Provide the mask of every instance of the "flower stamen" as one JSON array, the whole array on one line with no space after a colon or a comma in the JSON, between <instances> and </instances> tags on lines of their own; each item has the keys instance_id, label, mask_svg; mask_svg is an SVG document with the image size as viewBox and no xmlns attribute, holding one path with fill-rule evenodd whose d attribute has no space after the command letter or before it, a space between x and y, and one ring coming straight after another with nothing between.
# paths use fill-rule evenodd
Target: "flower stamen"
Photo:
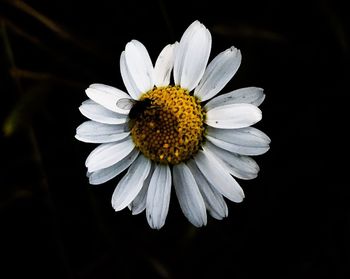
<instances>
[{"instance_id":1,"label":"flower stamen","mask_svg":"<svg viewBox=\"0 0 350 279\"><path fill-rule=\"evenodd\" d=\"M131 135L136 147L149 159L156 162L170 164L174 165L189 159L197 152L203 140L203 136L205 128L204 123L205 113L200 104L200 101L186 90L177 86L168 86L153 89L143 94L139 101L147 99L152 100L152 104L144 110L141 116L136 119L131 129Z\"/></svg>"}]
</instances>

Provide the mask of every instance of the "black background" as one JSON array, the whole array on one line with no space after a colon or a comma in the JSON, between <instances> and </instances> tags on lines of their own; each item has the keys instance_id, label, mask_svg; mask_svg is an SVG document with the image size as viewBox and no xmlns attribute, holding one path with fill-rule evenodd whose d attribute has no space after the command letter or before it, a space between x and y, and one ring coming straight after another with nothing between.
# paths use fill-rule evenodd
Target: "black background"
<instances>
[{"instance_id":1,"label":"black background","mask_svg":"<svg viewBox=\"0 0 350 279\"><path fill-rule=\"evenodd\" d=\"M0 278L9 278L92 278L218 278L350 278L349 196L345 182L348 138L345 134L348 130L346 103L348 93L349 63L349 28L345 5L335 1L161 1L41 1L0 1L1 36L0 41L0 118L1 122L0 219ZM154 62L164 45L180 39L183 32L197 18L211 31L213 41L211 58L233 45L240 49L243 57L241 67L224 92L247 86L257 86L265 88L266 98L262 106L263 120L255 126L268 134L272 140L270 152L256 158L261 168L258 179L240 182L247 196L241 205L228 202L229 216L223 222L209 218L207 227L195 229L182 214L173 191L169 214L165 226L159 231L150 229L144 214L132 217L128 209L115 213L109 202L118 178L99 186L90 186L85 175L84 159L95 146L74 140L75 128L86 119L78 111L79 104L86 99L84 91L91 83L100 82L124 89L119 70L119 56L128 41L135 38L145 44Z\"/></svg>"}]
</instances>

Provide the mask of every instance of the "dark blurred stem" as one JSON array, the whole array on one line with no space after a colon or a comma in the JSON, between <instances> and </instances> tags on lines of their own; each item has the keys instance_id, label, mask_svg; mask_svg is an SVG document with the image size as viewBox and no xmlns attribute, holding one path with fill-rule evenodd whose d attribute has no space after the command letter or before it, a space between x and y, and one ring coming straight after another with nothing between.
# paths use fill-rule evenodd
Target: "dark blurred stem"
<instances>
[{"instance_id":1,"label":"dark blurred stem","mask_svg":"<svg viewBox=\"0 0 350 279\"><path fill-rule=\"evenodd\" d=\"M20 10L25 13L31 16L55 33L59 34L62 38L67 39L71 39L71 36L57 24L49 18L43 14L33 8L25 2L21 0L8 0L7 2Z\"/></svg>"},{"instance_id":2,"label":"dark blurred stem","mask_svg":"<svg viewBox=\"0 0 350 279\"><path fill-rule=\"evenodd\" d=\"M40 177L40 193L44 194L43 201L44 199L44 204L49 210L51 218L51 222L52 236L57 248L57 253L61 261L64 270L69 279L74 277L71 274L69 266L66 260L63 242L62 242L60 233L60 228L57 219L56 215L56 211L51 194L46 174L44 170L42 158L37 139L33 127L29 126L28 129L29 136L33 151L34 160L38 168Z\"/></svg>"},{"instance_id":3,"label":"dark blurred stem","mask_svg":"<svg viewBox=\"0 0 350 279\"><path fill-rule=\"evenodd\" d=\"M175 39L174 32L169 15L167 11L167 9L165 5L164 0L158 0L159 5L161 12L162 15L168 30L170 36L169 36L172 41L176 40Z\"/></svg>"},{"instance_id":4,"label":"dark blurred stem","mask_svg":"<svg viewBox=\"0 0 350 279\"><path fill-rule=\"evenodd\" d=\"M6 56L11 69L17 68L16 67L14 56L9 39L7 32L5 21L2 18L1 21L1 36L3 40L4 45L5 55ZM19 79L15 78L14 77L14 82L17 90L17 94L21 92L22 92L22 90Z\"/></svg>"},{"instance_id":5,"label":"dark blurred stem","mask_svg":"<svg viewBox=\"0 0 350 279\"><path fill-rule=\"evenodd\" d=\"M334 35L337 40L339 46L345 55L349 55L349 44L347 35L344 27L342 22L341 22L340 18L336 13L330 2L331 1L324 0L322 2L321 0L321 5L323 12L327 19L332 31L333 31Z\"/></svg>"},{"instance_id":6,"label":"dark blurred stem","mask_svg":"<svg viewBox=\"0 0 350 279\"><path fill-rule=\"evenodd\" d=\"M76 46L90 53L97 55L89 46L90 45L76 38L76 36L68 32L64 29L57 23L51 19L47 16L35 9L31 6L25 1L19 0L5 0L8 4L16 8L35 19L43 25L61 38L68 41L72 43Z\"/></svg>"},{"instance_id":7,"label":"dark blurred stem","mask_svg":"<svg viewBox=\"0 0 350 279\"><path fill-rule=\"evenodd\" d=\"M36 164L39 171L40 179L39 187L39 191L43 196L45 206L47 206L52 217L50 221L52 226L51 225L53 239L56 241L57 251L58 255L60 258L64 269L69 278L71 278L70 270L67 263L65 259L64 247L61 238L59 234L59 227L56 216L55 211L55 207L51 195L46 174L44 170L42 158L35 132L32 126L28 125L28 130L29 138L32 148L34 160ZM11 70L16 68L15 59L14 55L9 38L7 33L5 21L1 19L1 35L3 39L5 52ZM17 90L17 93L20 97L23 93L20 78L13 75L13 79Z\"/></svg>"}]
</instances>

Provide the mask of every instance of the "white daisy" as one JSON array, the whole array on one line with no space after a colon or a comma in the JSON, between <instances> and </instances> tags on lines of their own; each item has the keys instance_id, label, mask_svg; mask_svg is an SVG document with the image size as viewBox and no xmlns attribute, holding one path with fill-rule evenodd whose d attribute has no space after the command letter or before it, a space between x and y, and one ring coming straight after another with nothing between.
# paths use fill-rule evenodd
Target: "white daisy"
<instances>
[{"instance_id":1,"label":"white daisy","mask_svg":"<svg viewBox=\"0 0 350 279\"><path fill-rule=\"evenodd\" d=\"M207 65L211 48L211 34L201 22L195 21L186 30L179 43L168 45L162 50L154 66L145 47L139 41L133 40L127 44L120 58L120 70L128 94L114 87L101 84L93 84L85 91L90 100L83 102L79 109L83 115L90 119L77 127L76 138L81 141L101 144L87 157L86 164L90 184L101 184L115 177L125 170L128 170L116 187L112 197L112 206L117 211L129 207L133 214L138 214L146 210L147 221L152 228L159 229L164 225L168 211L172 184L173 184L183 213L193 225L199 227L207 224L207 212L216 219L227 217L228 211L224 197L235 202L241 202L244 197L244 192L234 177L241 179L254 179L260 170L257 164L250 156L264 154L269 148L270 138L259 130L250 126L261 120L262 116L258 107L263 101L265 96L261 88L251 87L239 89L214 98L235 74L241 64L241 53L234 46L220 53ZM172 70L175 85L170 85Z\"/></svg>"}]
</instances>

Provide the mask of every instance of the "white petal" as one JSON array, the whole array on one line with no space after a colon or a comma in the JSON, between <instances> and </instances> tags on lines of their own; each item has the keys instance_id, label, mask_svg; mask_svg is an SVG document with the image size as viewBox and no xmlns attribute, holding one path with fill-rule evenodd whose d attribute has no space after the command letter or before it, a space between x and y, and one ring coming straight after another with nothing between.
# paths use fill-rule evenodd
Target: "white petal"
<instances>
[{"instance_id":1,"label":"white petal","mask_svg":"<svg viewBox=\"0 0 350 279\"><path fill-rule=\"evenodd\" d=\"M173 180L175 189L179 202L181 208L184 214L187 218L194 226L199 227L206 225L207 221L206 208L201 194L199 190L196 182L189 168L183 162L174 166L173 167Z\"/></svg>"},{"instance_id":2,"label":"white petal","mask_svg":"<svg viewBox=\"0 0 350 279\"><path fill-rule=\"evenodd\" d=\"M176 54L174 65L174 76L175 84L191 91L197 86L204 73L209 58L211 47L211 35L204 25L197 21L196 21L190 25L184 33L179 44Z\"/></svg>"},{"instance_id":3,"label":"white petal","mask_svg":"<svg viewBox=\"0 0 350 279\"><path fill-rule=\"evenodd\" d=\"M244 194L242 189L236 181L227 171L223 165L211 154L205 151L200 150L194 158L197 166L201 172L206 178L211 185L218 191L227 198L235 202L242 202L243 198L244 198Z\"/></svg>"},{"instance_id":4,"label":"white petal","mask_svg":"<svg viewBox=\"0 0 350 279\"><path fill-rule=\"evenodd\" d=\"M120 161L126 157L134 148L134 144L130 136L128 138L118 142L109 143L105 143L100 145L92 151L86 160L85 164L89 172L92 172L101 169L106 168Z\"/></svg>"},{"instance_id":5,"label":"white petal","mask_svg":"<svg viewBox=\"0 0 350 279\"><path fill-rule=\"evenodd\" d=\"M269 150L270 138L266 134L259 130L253 127L249 127L238 129L219 129L208 127L207 130L207 134L206 138L215 145L223 149L240 154L245 155L261 155Z\"/></svg>"},{"instance_id":6,"label":"white petal","mask_svg":"<svg viewBox=\"0 0 350 279\"><path fill-rule=\"evenodd\" d=\"M155 229L160 229L164 225L167 215L169 207L171 188L171 173L170 169L168 165L156 165L149 186L146 203L146 214L147 220L150 226Z\"/></svg>"},{"instance_id":7,"label":"white petal","mask_svg":"<svg viewBox=\"0 0 350 279\"><path fill-rule=\"evenodd\" d=\"M90 119L101 123L110 124L119 124L127 122L127 118L126 115L117 113L105 108L104 107L89 99L89 100L84 101L82 104L79 108L80 112L86 117Z\"/></svg>"},{"instance_id":8,"label":"white petal","mask_svg":"<svg viewBox=\"0 0 350 279\"><path fill-rule=\"evenodd\" d=\"M226 105L214 108L208 111L207 114L206 124L213 127L225 129L233 129L247 127L256 123L261 120L262 116L260 109L253 105L249 104L229 104L231 105Z\"/></svg>"},{"instance_id":9,"label":"white petal","mask_svg":"<svg viewBox=\"0 0 350 279\"><path fill-rule=\"evenodd\" d=\"M172 69L174 64L175 50L176 46L177 48L178 43L177 42L174 44L170 44L165 47L161 52L159 55L154 68L154 73L155 85L158 87L164 86L168 86L170 82L170 78Z\"/></svg>"},{"instance_id":10,"label":"white petal","mask_svg":"<svg viewBox=\"0 0 350 279\"><path fill-rule=\"evenodd\" d=\"M138 156L139 152L137 149L133 149L132 152L123 159L115 164L112 165L112 166L89 173L88 178L89 176L89 183L93 185L98 185L106 182L112 179L118 175L130 166Z\"/></svg>"},{"instance_id":11,"label":"white petal","mask_svg":"<svg viewBox=\"0 0 350 279\"><path fill-rule=\"evenodd\" d=\"M238 145L242 145L256 147L264 147L268 145L271 141L269 137L263 132L253 127L249 127L237 129L220 129L209 127L208 126L207 131L208 135L228 142L237 144Z\"/></svg>"},{"instance_id":12,"label":"white petal","mask_svg":"<svg viewBox=\"0 0 350 279\"><path fill-rule=\"evenodd\" d=\"M112 111L118 113L123 114L127 114L130 112L127 110L123 110L117 107L116 104L119 99L124 98L130 98L130 96L126 93L116 88L109 86L101 84L92 84L89 88L85 90L86 93L89 98L95 102Z\"/></svg>"},{"instance_id":13,"label":"white petal","mask_svg":"<svg viewBox=\"0 0 350 279\"><path fill-rule=\"evenodd\" d=\"M152 63L149 55L147 50L143 44L136 40L132 40L126 45L125 52L125 58L128 71L132 79L136 85L139 90L144 93L152 89L154 85L154 71Z\"/></svg>"},{"instance_id":14,"label":"white petal","mask_svg":"<svg viewBox=\"0 0 350 279\"><path fill-rule=\"evenodd\" d=\"M185 59L187 49L190 42L190 39L197 30L200 29L201 23L197 20L196 20L186 29L175 52L174 71L173 76L174 74L174 79L175 85L180 85L183 68L184 62L184 57Z\"/></svg>"},{"instance_id":15,"label":"white petal","mask_svg":"<svg viewBox=\"0 0 350 279\"><path fill-rule=\"evenodd\" d=\"M123 124L118 125L104 124L93 121L87 121L78 126L75 137L79 140L84 142L95 143L104 143L118 141L125 138L129 135L129 132L125 132L125 125Z\"/></svg>"},{"instance_id":16,"label":"white petal","mask_svg":"<svg viewBox=\"0 0 350 279\"><path fill-rule=\"evenodd\" d=\"M153 174L154 168L155 167L151 166L151 169L146 179L143 184L142 188L138 194L132 202L130 203L129 208L132 212L133 215L136 215L144 211L145 207L146 209L147 194L150 182L151 179Z\"/></svg>"},{"instance_id":17,"label":"white petal","mask_svg":"<svg viewBox=\"0 0 350 279\"><path fill-rule=\"evenodd\" d=\"M120 70L123 81L126 88L128 92L133 99L138 100L142 94L141 90L137 87L135 82L132 77L128 69L126 62L125 56L125 52L124 50L121 54L120 59Z\"/></svg>"},{"instance_id":18,"label":"white petal","mask_svg":"<svg viewBox=\"0 0 350 279\"><path fill-rule=\"evenodd\" d=\"M151 161L142 155L140 155L133 164L132 163L128 171L120 181L117 186L114 190L112 197L112 206L115 211L119 211L123 209L129 205L141 190L144 181L148 175L151 165Z\"/></svg>"},{"instance_id":19,"label":"white petal","mask_svg":"<svg viewBox=\"0 0 350 279\"><path fill-rule=\"evenodd\" d=\"M123 209L129 205L134 199L140 191L143 185L144 181L147 177L149 173L151 165L151 161L147 158L142 155L140 155L130 167L124 177L120 181L114 191L112 197L112 205L115 211L119 211Z\"/></svg>"},{"instance_id":20,"label":"white petal","mask_svg":"<svg viewBox=\"0 0 350 279\"><path fill-rule=\"evenodd\" d=\"M218 96L208 102L204 107L207 111L208 111L216 107L219 107L225 105L241 103L246 103L258 106L262 103L265 97L264 91L262 88L254 87L248 87L244 88L238 89L228 93Z\"/></svg>"},{"instance_id":21,"label":"white petal","mask_svg":"<svg viewBox=\"0 0 350 279\"><path fill-rule=\"evenodd\" d=\"M216 146L207 141L203 148L206 151L216 155L217 158L223 161L227 168L230 173L235 176L241 179L252 179L256 178L259 171L259 167L255 160L248 156L241 155L227 151Z\"/></svg>"},{"instance_id":22,"label":"white petal","mask_svg":"<svg viewBox=\"0 0 350 279\"><path fill-rule=\"evenodd\" d=\"M241 52L233 46L231 48L221 53L214 58L205 71L203 76L199 84L194 91L194 95L200 98L201 102L207 100L211 98L221 91L224 86L228 83L237 71L240 65L241 61Z\"/></svg>"},{"instance_id":23,"label":"white petal","mask_svg":"<svg viewBox=\"0 0 350 279\"><path fill-rule=\"evenodd\" d=\"M200 171L192 159L187 162L187 164L191 171L197 183L199 189L201 193L206 206L211 216L217 219L221 220L228 215L228 209L223 197L214 187L212 187Z\"/></svg>"}]
</instances>

